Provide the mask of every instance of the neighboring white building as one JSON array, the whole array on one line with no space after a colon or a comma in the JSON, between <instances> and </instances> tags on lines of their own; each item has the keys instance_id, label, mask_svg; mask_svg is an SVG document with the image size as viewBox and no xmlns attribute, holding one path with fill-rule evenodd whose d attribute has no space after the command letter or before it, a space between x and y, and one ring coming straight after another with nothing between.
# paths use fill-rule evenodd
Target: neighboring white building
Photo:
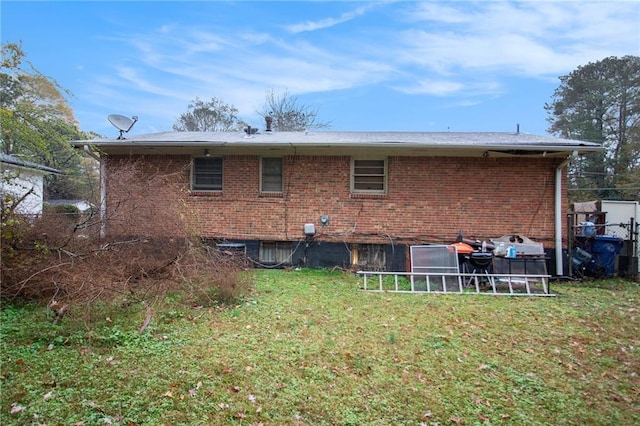
<instances>
[{"instance_id":1,"label":"neighboring white building","mask_svg":"<svg viewBox=\"0 0 640 426\"><path fill-rule=\"evenodd\" d=\"M16 200L25 197L20 203L16 209L16 213L27 215L38 215L42 214L43 208L43 202L44 176L47 174L63 174L59 170L31 162L23 160L14 155L0 154L0 162L2 177L0 184L0 193L3 197L7 194L11 194Z\"/></svg>"},{"instance_id":2,"label":"neighboring white building","mask_svg":"<svg viewBox=\"0 0 640 426\"><path fill-rule=\"evenodd\" d=\"M635 236L635 248L627 247L624 253L636 258L636 274L640 269L640 256L638 252L640 249L640 236L637 232L640 231L640 201L629 201L601 200L601 211L606 213L607 228L611 230L615 235L619 235L629 240L633 240L633 232L636 232ZM625 228L625 225L630 224L632 218L636 229L631 229ZM624 244L630 244L629 241Z\"/></svg>"},{"instance_id":3,"label":"neighboring white building","mask_svg":"<svg viewBox=\"0 0 640 426\"><path fill-rule=\"evenodd\" d=\"M640 202L635 201L602 200L599 208L602 212L606 212L606 221L609 226L620 224L628 224L632 218L636 224L640 221Z\"/></svg>"},{"instance_id":4,"label":"neighboring white building","mask_svg":"<svg viewBox=\"0 0 640 426\"><path fill-rule=\"evenodd\" d=\"M589 221L594 222L596 226L601 226L605 228L601 234L606 234L618 236L625 239L632 239L629 233L628 226L632 219L636 225L640 222L640 201L600 200L593 201L573 203L573 211L578 214L576 221L576 225L583 221Z\"/></svg>"}]
</instances>

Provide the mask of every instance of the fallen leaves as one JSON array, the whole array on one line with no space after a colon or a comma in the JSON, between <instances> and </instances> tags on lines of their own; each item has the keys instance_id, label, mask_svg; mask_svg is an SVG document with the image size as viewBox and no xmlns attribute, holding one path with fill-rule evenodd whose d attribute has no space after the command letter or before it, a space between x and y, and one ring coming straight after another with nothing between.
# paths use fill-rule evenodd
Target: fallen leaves
<instances>
[{"instance_id":1,"label":"fallen leaves","mask_svg":"<svg viewBox=\"0 0 640 426\"><path fill-rule=\"evenodd\" d=\"M11 408L10 413L12 414L16 414L21 412L25 410L26 408L26 407L14 402L14 403L11 404Z\"/></svg>"},{"instance_id":2,"label":"fallen leaves","mask_svg":"<svg viewBox=\"0 0 640 426\"><path fill-rule=\"evenodd\" d=\"M171 407L145 423L179 423L186 413L252 425L311 423L321 414L327 423L340 423L348 409L360 423L394 422L385 416L393 411L394 417L425 426L518 423L527 414L532 423L579 418L584 413L599 421L612 412L596 414L603 404L620 411L620 418L626 420L640 385L637 367L638 342L624 339L619 328L597 339L591 336L589 327L571 324L571 333L565 333L554 315L548 328L537 333L539 325L529 327L516 316L524 302L500 299L471 303L455 303L459 313L465 306L465 316L451 320L446 299L426 303L437 315L425 315L425 302L407 308L384 311L384 296L373 306L356 304L349 298L343 305L330 298L324 311L318 308L302 317L298 305L279 305L280 298L273 301L273 309L282 311L280 319L264 310L254 312L265 316L251 317L248 309L234 324L230 315L217 314L214 331L204 319L195 336L187 335L187 327L174 334L173 328L117 350L85 344L89 340L74 340L65 346L56 340L52 352L44 351L51 340L36 340L37 354L47 360L60 360L57 370L47 370L24 348L7 358L5 381L32 386L28 395L7 393L5 412L10 424L28 420L33 413L43 413L33 422L54 423L45 413L74 409L78 416L68 424L84 418L87 425L100 418L99 410L67 403L67 388L80 382L106 388L111 392L85 394L82 398L94 398L110 412L113 391L152 407ZM480 326L471 318L496 303L514 323L493 318ZM618 394L593 395L615 382ZM385 345L393 331L402 345ZM374 371L364 381L361 377L370 365ZM29 381L30 372L38 372L34 385ZM577 396L565 389L585 390ZM161 335L170 332L170 346ZM127 375L129 383L115 381ZM348 321L338 322L341 312ZM316 312L327 312L328 320ZM62 366L74 368L69 374ZM535 377L524 375L533 370ZM554 301L554 313L560 310ZM543 396L545 405L537 404Z\"/></svg>"},{"instance_id":3,"label":"fallen leaves","mask_svg":"<svg viewBox=\"0 0 640 426\"><path fill-rule=\"evenodd\" d=\"M488 423L490 422L490 418L487 416L481 413L480 412L477 416L478 419L484 423Z\"/></svg>"},{"instance_id":4,"label":"fallen leaves","mask_svg":"<svg viewBox=\"0 0 640 426\"><path fill-rule=\"evenodd\" d=\"M189 389L189 391L188 392L191 397L195 397L197 393L197 391L202 387L202 383L203 382L199 381L194 388Z\"/></svg>"}]
</instances>

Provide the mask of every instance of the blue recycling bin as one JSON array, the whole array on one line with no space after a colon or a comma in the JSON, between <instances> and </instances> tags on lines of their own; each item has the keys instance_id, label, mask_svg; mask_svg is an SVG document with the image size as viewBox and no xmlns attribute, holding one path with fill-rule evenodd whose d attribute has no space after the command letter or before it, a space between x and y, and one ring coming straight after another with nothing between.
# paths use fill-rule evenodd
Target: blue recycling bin
<instances>
[{"instance_id":1,"label":"blue recycling bin","mask_svg":"<svg viewBox=\"0 0 640 426\"><path fill-rule=\"evenodd\" d=\"M593 256L593 261L588 264L587 270L610 277L616 274L616 260L622 249L624 241L620 238L616 236L606 235L596 235L591 244L591 253Z\"/></svg>"}]
</instances>

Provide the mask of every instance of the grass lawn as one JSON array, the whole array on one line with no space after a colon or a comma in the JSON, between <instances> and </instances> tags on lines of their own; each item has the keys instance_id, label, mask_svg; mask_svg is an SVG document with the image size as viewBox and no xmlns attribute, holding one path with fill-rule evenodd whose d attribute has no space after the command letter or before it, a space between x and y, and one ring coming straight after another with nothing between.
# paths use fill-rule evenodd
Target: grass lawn
<instances>
[{"instance_id":1,"label":"grass lawn","mask_svg":"<svg viewBox=\"0 0 640 426\"><path fill-rule=\"evenodd\" d=\"M245 303L227 309L192 307L175 298L155 308L156 316L142 335L137 330L146 317L142 305L94 307L90 325L84 324L81 313L72 313L58 325L51 325L44 307L4 305L1 310L1 424L90 425L94 424L151 425L260 424L341 425L500 424L523 425L640 425L640 285L618 280L552 285L556 298L496 297L485 296L372 293L361 291L361 278L350 274L317 270L296 271L255 271L255 291Z\"/></svg>"}]
</instances>

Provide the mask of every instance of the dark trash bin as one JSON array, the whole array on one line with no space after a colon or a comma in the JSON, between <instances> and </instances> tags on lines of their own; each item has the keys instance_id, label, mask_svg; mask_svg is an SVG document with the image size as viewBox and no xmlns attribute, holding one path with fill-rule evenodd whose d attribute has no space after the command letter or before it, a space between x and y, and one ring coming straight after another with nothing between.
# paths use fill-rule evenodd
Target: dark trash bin
<instances>
[{"instance_id":1,"label":"dark trash bin","mask_svg":"<svg viewBox=\"0 0 640 426\"><path fill-rule=\"evenodd\" d=\"M574 272L582 273L586 269L588 269L589 265L593 261L593 256L588 252L584 250L579 247L575 247L573 250L571 259L572 263L572 267Z\"/></svg>"},{"instance_id":2,"label":"dark trash bin","mask_svg":"<svg viewBox=\"0 0 640 426\"><path fill-rule=\"evenodd\" d=\"M593 261L588 264L587 269L601 276L608 277L615 275L617 263L616 260L622 249L624 241L620 238L616 236L606 235L596 235L591 244L591 253L593 256Z\"/></svg>"}]
</instances>

